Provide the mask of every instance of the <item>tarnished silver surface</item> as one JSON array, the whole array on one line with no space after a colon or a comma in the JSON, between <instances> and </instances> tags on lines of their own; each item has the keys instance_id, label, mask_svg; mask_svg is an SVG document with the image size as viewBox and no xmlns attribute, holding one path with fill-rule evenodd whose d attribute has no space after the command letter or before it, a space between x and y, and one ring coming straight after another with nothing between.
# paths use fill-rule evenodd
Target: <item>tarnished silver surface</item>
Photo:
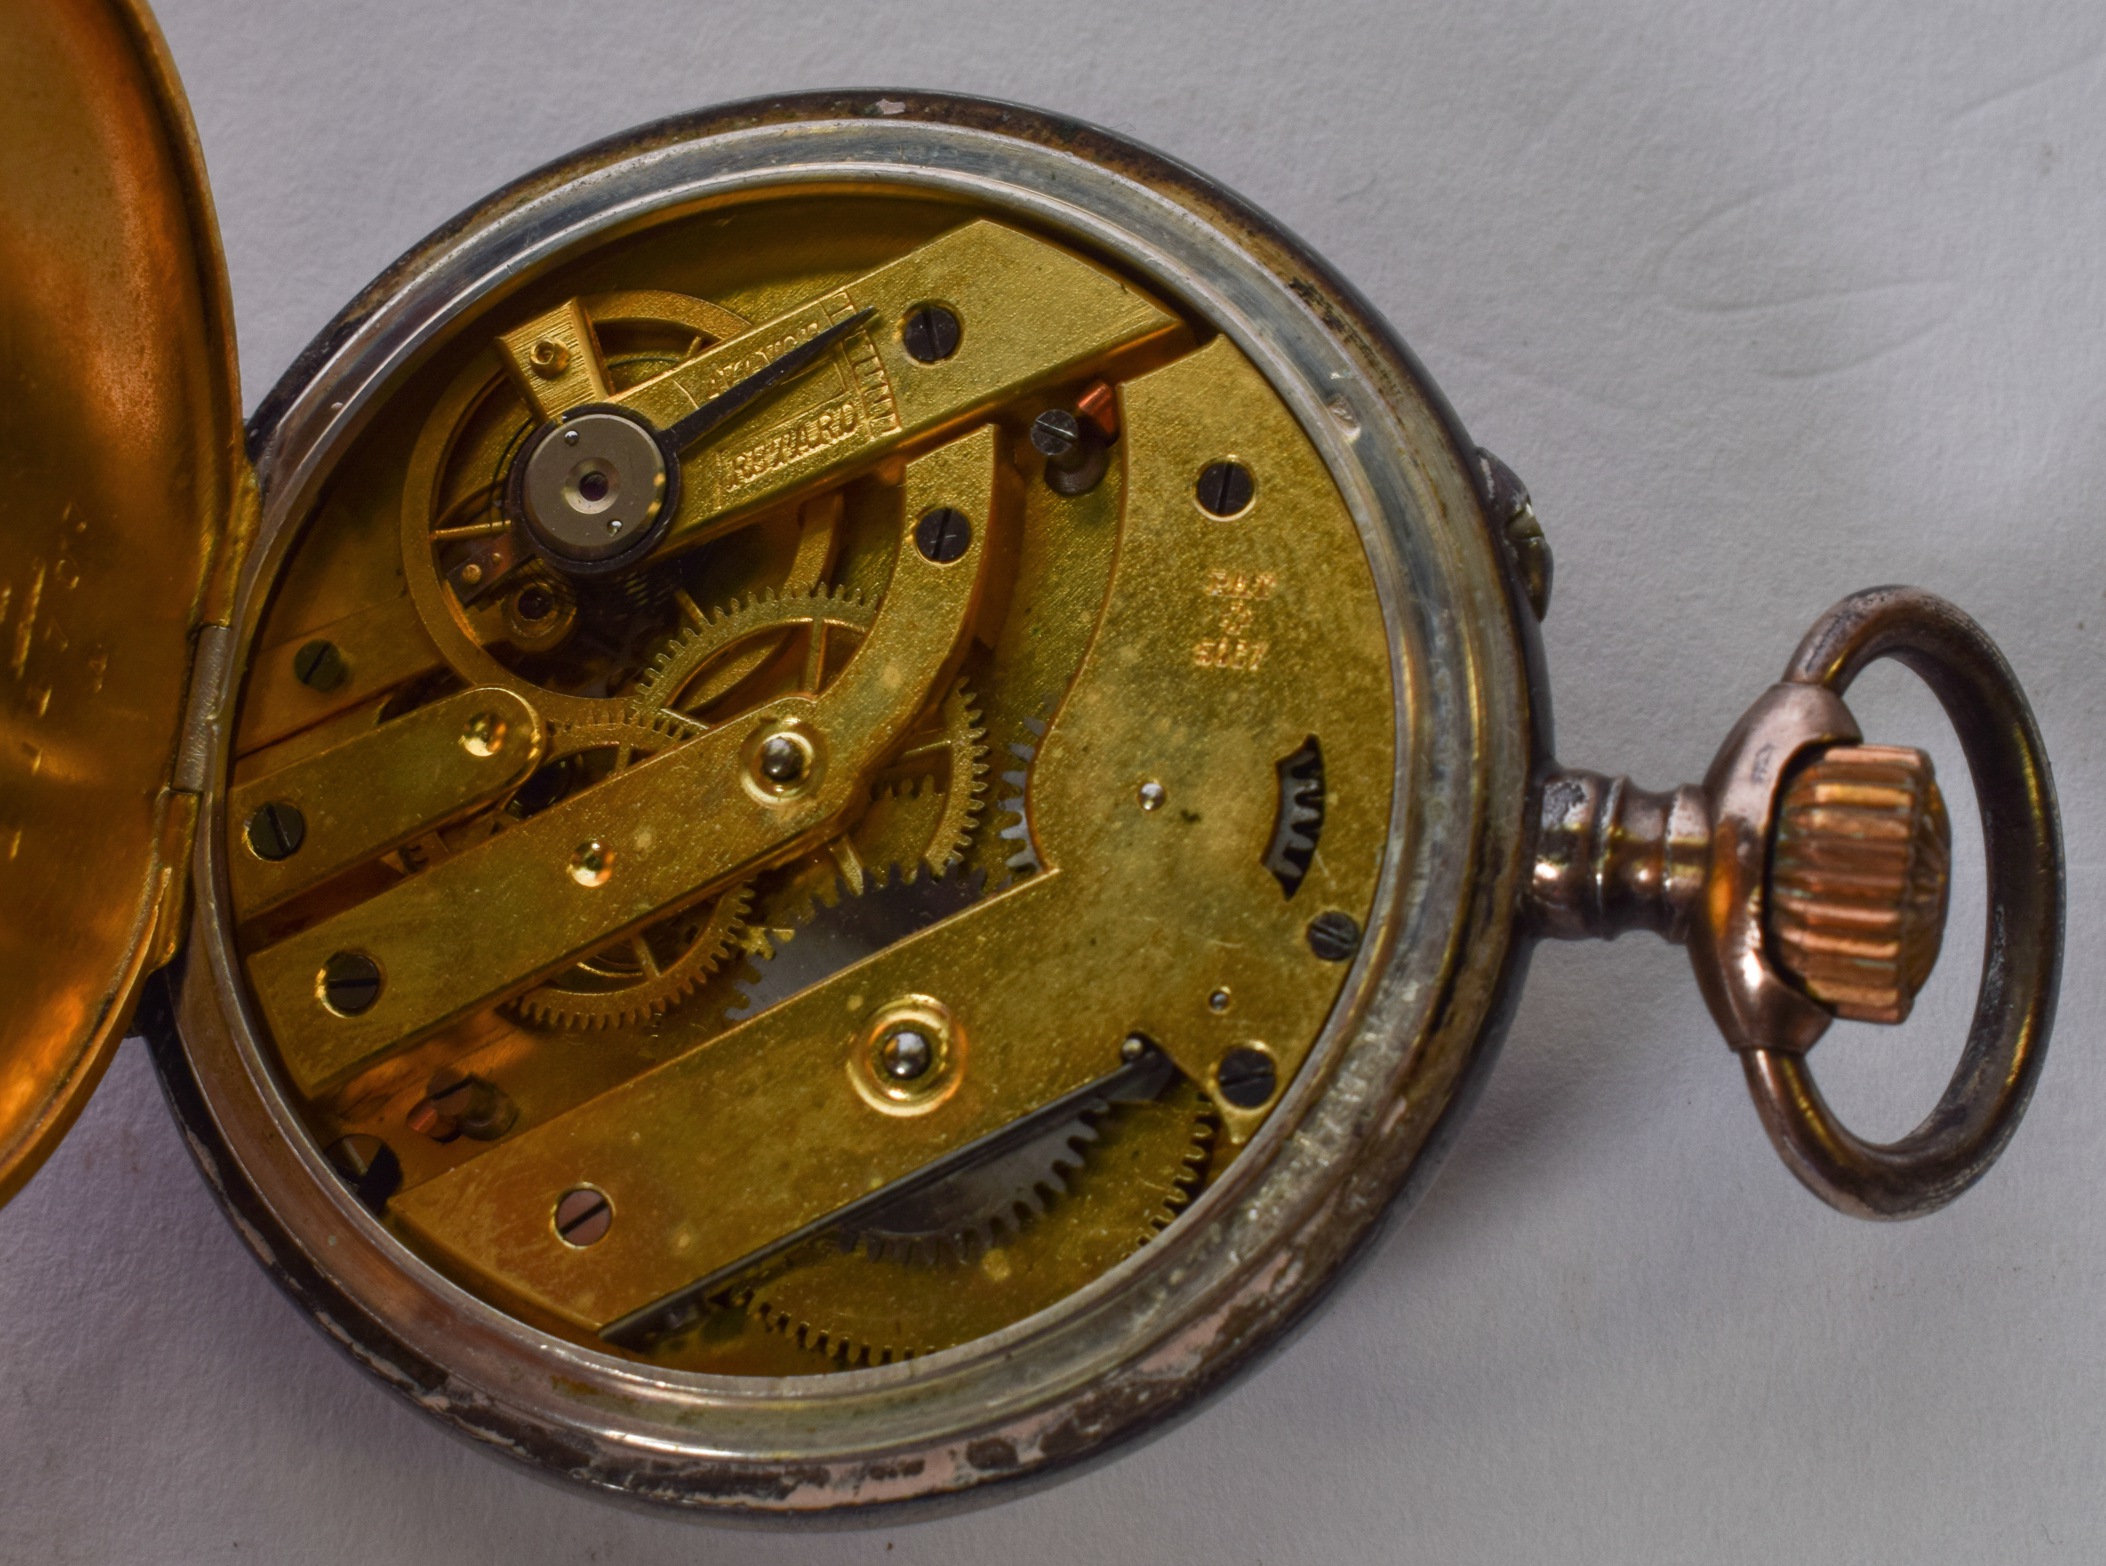
<instances>
[{"instance_id":1,"label":"tarnished silver surface","mask_svg":"<svg viewBox=\"0 0 2106 1566\"><path fill-rule=\"evenodd\" d=\"M1960 1060L1936 1105L1914 1129L1894 1141L1874 1143L1849 1130L1826 1103L1799 1050L1752 1027L1736 1037L1708 984L1707 998L1741 1057L1752 1096L1779 1155L1809 1189L1839 1210L1866 1218L1899 1219L1931 1213L1969 1189L2003 1153L2032 1098L2045 1058L2058 998L2062 957L2064 874L2060 819L2052 776L2035 719L2008 663L1978 624L1952 604L1920 590L1889 586L1856 593L1838 603L1807 632L1776 690L1825 697L1837 704L1863 668L1882 657L1900 660L1925 680L1953 722L1969 764L1983 828L1989 914L1976 1007ZM1714 765L1714 777L1730 765L1730 745Z\"/></svg>"},{"instance_id":2,"label":"tarnished silver surface","mask_svg":"<svg viewBox=\"0 0 2106 1566\"><path fill-rule=\"evenodd\" d=\"M1559 768L1542 779L1530 896L1532 929L1554 939L1609 938L1642 927L1689 947L1694 975L1726 1043L1739 1054L1759 1115L1782 1160L1809 1189L1842 1213L1893 1220L1932 1213L1975 1184L2002 1153L2032 1097L2051 1031L2060 977L2063 881L2059 812L2043 743L2011 667L1980 627L1953 604L1917 588L1883 587L1850 594L1808 631L1781 681L1764 692L1728 733L1701 786L1658 795L1599 774ZM1856 747L1863 734L1842 696L1864 665L1889 656L1916 670L1946 709L1967 754L1983 822L1991 907L1977 1007L1960 1063L1933 1111L1904 1138L1873 1144L1844 1127L1817 1088L1804 1060L1838 1015L1898 1025L1935 959L1945 916L1950 845L1927 760L1920 752ZM1801 907L1816 894L1836 899L1826 930L1844 930L1846 954L1873 917L1872 981L1857 980L1858 1010L1818 991L1792 963L1780 912L1779 864L1825 834L1836 847L1801 885ZM1833 762L1845 769L1826 804L1797 821L1785 805L1791 791ZM1930 800L1897 810L1882 780L1901 761ZM1892 868L1892 849L1927 829L1937 833L1931 861ZM1846 851L1858 833L1881 845L1866 857Z\"/></svg>"},{"instance_id":3,"label":"tarnished silver surface","mask_svg":"<svg viewBox=\"0 0 2106 1566\"><path fill-rule=\"evenodd\" d=\"M623 1494L744 1514L794 1514L934 1497L1066 1465L1160 1422L1278 1336L1336 1274L1415 1173L1423 1178L1494 1046L1519 961L1514 932L1534 731L1525 653L1466 444L1401 349L1351 292L1268 222L1182 168L1104 133L996 104L908 95L801 99L739 106L640 132L530 178L412 254L359 301L258 417L264 516L234 622L244 646L255 633L266 588L334 462L395 379L456 324L554 260L628 231L767 187L881 185L965 196L1114 257L1211 318L1263 369L1323 453L1367 541L1396 656L1400 771L1383 894L1338 1008L1310 1060L1249 1150L1156 1244L1062 1305L991 1338L907 1364L783 1382L660 1372L550 1338L501 1314L432 1273L357 1206L305 1138L268 1065L229 940L224 831L199 833L193 942L176 1007L184 1049L160 1051L202 1165L251 1246L330 1334L377 1374L455 1428L548 1471ZM216 735L207 810L224 808L225 736Z\"/></svg>"}]
</instances>

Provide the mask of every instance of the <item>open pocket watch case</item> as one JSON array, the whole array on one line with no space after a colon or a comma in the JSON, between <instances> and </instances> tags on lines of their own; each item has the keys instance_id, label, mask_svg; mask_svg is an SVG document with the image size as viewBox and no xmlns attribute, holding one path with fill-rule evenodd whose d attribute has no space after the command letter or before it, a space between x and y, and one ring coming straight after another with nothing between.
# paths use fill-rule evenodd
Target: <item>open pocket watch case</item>
<instances>
[{"instance_id":1,"label":"open pocket watch case","mask_svg":"<svg viewBox=\"0 0 2106 1566\"><path fill-rule=\"evenodd\" d=\"M116 0L20 0L0 14L0 55L40 63L5 98L5 450L4 1049L0 1192L18 1190L71 1121L136 1014L201 1170L258 1259L336 1343L426 1413L495 1450L594 1488L722 1514L813 1516L1051 1473L1164 1421L1273 1343L1431 1172L1494 1055L1534 943L1648 930L1682 944L1778 1152L1807 1187L1849 1213L1903 1218L1951 1201L1998 1156L2038 1079L2058 984L2062 869L2052 783L2032 717L2004 659L1959 609L1901 587L1849 596L1815 626L1697 784L1660 794L1555 762L1540 641L1551 557L1522 484L1463 429L1383 321L1287 233L1191 171L1104 131L1003 104L904 92L816 94L703 111L592 147L494 196L407 254L334 322L241 429L226 283L202 167L176 80L144 8ZM1836 1122L1807 1059L1833 1017L1898 1022L1939 953L1951 832L1927 758L1862 736L1841 698L1859 669L1889 656L1925 678L1958 729L1983 820L1990 917L1976 1018L1945 1096L1909 1137L1873 1146Z\"/></svg>"}]
</instances>

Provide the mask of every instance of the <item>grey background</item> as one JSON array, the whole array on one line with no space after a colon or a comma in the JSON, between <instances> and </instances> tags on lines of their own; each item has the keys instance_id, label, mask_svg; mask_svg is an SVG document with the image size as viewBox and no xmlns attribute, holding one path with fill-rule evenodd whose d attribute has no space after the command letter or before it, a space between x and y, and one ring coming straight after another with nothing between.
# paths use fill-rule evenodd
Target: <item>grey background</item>
<instances>
[{"instance_id":1,"label":"grey background","mask_svg":"<svg viewBox=\"0 0 2106 1566\"><path fill-rule=\"evenodd\" d=\"M1287 1350L1171 1434L1052 1491L944 1521L825 1536L753 1535L629 1513L542 1485L448 1438L357 1372L279 1298L207 1201L134 1042L63 1151L0 1220L0 1557L23 1562L1031 1562L2092 1561L2106 1548L2106 1245L2098 1223L2106 1069L2100 1058L2106 475L2106 17L2096 3L1483 4L558 4L537 0L164 0L160 10L199 120L225 231L251 403L346 297L429 228L525 169L634 122L735 96L846 83L920 85L1019 98L1110 125L1205 168L1295 228L1359 284L1413 344L1470 427L1530 480L1559 558L1548 637L1565 757L1662 785L1693 775L1811 618L1846 588L1907 579L1957 597L1998 636L2033 693L2067 810L2071 951L2055 1053L2024 1133L1987 1183L1943 1216L1892 1228L1839 1219L1801 1192L1770 1153L1676 953L1648 939L1543 952L1492 1088L1429 1197ZM1899 1035L1840 1028L1815 1059L1834 1097L1874 1132L1903 1130L1943 1080L1971 998L1980 910L1975 852L1945 968ZM1909 677L1886 669L1860 685L1868 728L1932 747L1959 794L1960 763Z\"/></svg>"}]
</instances>

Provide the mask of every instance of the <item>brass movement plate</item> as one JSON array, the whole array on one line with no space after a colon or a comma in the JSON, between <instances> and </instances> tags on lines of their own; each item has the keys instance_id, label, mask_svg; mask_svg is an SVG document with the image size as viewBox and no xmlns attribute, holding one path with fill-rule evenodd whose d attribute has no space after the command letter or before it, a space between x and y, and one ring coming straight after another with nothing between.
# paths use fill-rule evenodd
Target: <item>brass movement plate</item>
<instances>
[{"instance_id":1,"label":"brass movement plate","mask_svg":"<svg viewBox=\"0 0 2106 1566\"><path fill-rule=\"evenodd\" d=\"M1315 444L1255 363L1203 319L1069 242L956 202L874 190L754 199L684 217L571 261L470 320L389 395L286 553L253 643L262 650L238 712L226 846L241 966L279 1067L317 1146L402 1243L503 1312L660 1365L759 1375L818 1373L944 1349L1044 1309L1152 1242L1258 1133L1331 1016L1376 899L1397 803L1393 645L1361 535ZM661 432L826 329L867 311L821 358L679 453L677 505L648 559L609 578L537 554L510 505L512 464L578 410L612 410Z\"/></svg>"}]
</instances>

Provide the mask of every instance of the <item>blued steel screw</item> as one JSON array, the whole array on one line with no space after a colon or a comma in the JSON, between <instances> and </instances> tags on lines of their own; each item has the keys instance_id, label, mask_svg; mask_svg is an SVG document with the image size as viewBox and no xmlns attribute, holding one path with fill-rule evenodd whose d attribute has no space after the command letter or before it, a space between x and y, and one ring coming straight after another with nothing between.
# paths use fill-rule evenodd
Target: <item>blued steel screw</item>
<instances>
[{"instance_id":1,"label":"blued steel screw","mask_svg":"<svg viewBox=\"0 0 2106 1566\"><path fill-rule=\"evenodd\" d=\"M339 688L349 673L348 666L336 644L324 639L315 639L304 644L294 653L293 664L295 676L303 684L314 690L326 692Z\"/></svg>"},{"instance_id":2,"label":"blued steel screw","mask_svg":"<svg viewBox=\"0 0 2106 1566\"><path fill-rule=\"evenodd\" d=\"M1331 910L1320 914L1310 922L1306 933L1309 947L1320 959L1333 962L1346 961L1357 952L1361 939L1361 929L1354 919L1341 911Z\"/></svg>"},{"instance_id":3,"label":"blued steel screw","mask_svg":"<svg viewBox=\"0 0 2106 1566\"><path fill-rule=\"evenodd\" d=\"M1276 1068L1270 1056L1257 1048L1239 1047L1228 1051L1216 1069L1216 1080L1222 1097L1237 1108L1252 1109L1260 1107L1272 1098L1277 1084Z\"/></svg>"},{"instance_id":4,"label":"blued steel screw","mask_svg":"<svg viewBox=\"0 0 2106 1566\"><path fill-rule=\"evenodd\" d=\"M1239 462L1222 461L1208 465L1201 473L1196 488L1196 496L1203 510L1216 517L1231 517L1241 512L1250 504L1254 491L1254 483L1249 470Z\"/></svg>"},{"instance_id":5,"label":"blued steel screw","mask_svg":"<svg viewBox=\"0 0 2106 1566\"><path fill-rule=\"evenodd\" d=\"M269 802L258 808L251 816L246 828L247 843L260 859L273 862L282 861L298 851L304 841L305 825L303 814L294 806L285 802Z\"/></svg>"},{"instance_id":6,"label":"blued steel screw","mask_svg":"<svg viewBox=\"0 0 2106 1566\"><path fill-rule=\"evenodd\" d=\"M928 364L947 359L956 352L961 336L960 324L955 314L940 305L924 305L911 312L902 325L902 340L908 354L918 362Z\"/></svg>"},{"instance_id":7,"label":"blued steel screw","mask_svg":"<svg viewBox=\"0 0 2106 1566\"><path fill-rule=\"evenodd\" d=\"M328 1008L342 1016L355 1016L368 1010L378 999L383 984L378 964L364 953L340 952L331 956L324 965L321 978L322 997Z\"/></svg>"},{"instance_id":8,"label":"blued steel screw","mask_svg":"<svg viewBox=\"0 0 2106 1566\"><path fill-rule=\"evenodd\" d=\"M1075 456L1083 445L1082 423L1075 414L1065 409L1053 408L1041 413L1032 426L1030 437L1035 448L1048 459L1058 462Z\"/></svg>"},{"instance_id":9,"label":"blued steel screw","mask_svg":"<svg viewBox=\"0 0 2106 1566\"><path fill-rule=\"evenodd\" d=\"M1032 444L1046 459L1045 480L1055 492L1071 497L1089 492L1102 480L1110 465L1104 433L1097 425L1064 408L1052 408L1037 416L1030 433Z\"/></svg>"},{"instance_id":10,"label":"blued steel screw","mask_svg":"<svg viewBox=\"0 0 2106 1566\"><path fill-rule=\"evenodd\" d=\"M916 528L917 547L926 558L935 563L948 564L960 558L970 546L972 537L971 524L964 514L950 507L939 507L925 514L919 521Z\"/></svg>"}]
</instances>

